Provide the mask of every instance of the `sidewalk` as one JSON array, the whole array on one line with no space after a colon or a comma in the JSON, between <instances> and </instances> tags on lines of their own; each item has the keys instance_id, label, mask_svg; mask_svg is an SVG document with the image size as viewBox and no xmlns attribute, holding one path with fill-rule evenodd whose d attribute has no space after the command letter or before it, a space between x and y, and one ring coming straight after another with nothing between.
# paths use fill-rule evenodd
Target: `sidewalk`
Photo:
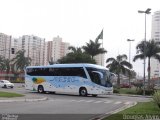
<instances>
[{"instance_id":1,"label":"sidewalk","mask_svg":"<svg viewBox=\"0 0 160 120\"><path fill-rule=\"evenodd\" d=\"M4 103L9 102L30 102L43 101L48 100L48 98L43 96L38 96L34 94L33 95L29 94L25 94L25 96L21 97L5 98L7 97L0 97L0 103L2 103L6 102Z\"/></svg>"}]
</instances>

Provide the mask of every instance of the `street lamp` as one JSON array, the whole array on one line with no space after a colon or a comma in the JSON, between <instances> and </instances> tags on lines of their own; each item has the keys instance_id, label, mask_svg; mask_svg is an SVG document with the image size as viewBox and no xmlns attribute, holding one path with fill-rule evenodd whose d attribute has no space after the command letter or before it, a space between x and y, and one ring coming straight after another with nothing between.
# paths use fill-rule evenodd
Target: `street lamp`
<instances>
[{"instance_id":1,"label":"street lamp","mask_svg":"<svg viewBox=\"0 0 160 120\"><path fill-rule=\"evenodd\" d=\"M130 62L131 50L131 42L135 41L134 40L128 39L127 40L129 43L129 64ZM129 87L130 85L130 73L129 75Z\"/></svg>"},{"instance_id":2,"label":"street lamp","mask_svg":"<svg viewBox=\"0 0 160 120\"><path fill-rule=\"evenodd\" d=\"M138 13L144 13L145 15L145 33L144 40L145 42L143 42L144 44L144 73L143 86L143 95L145 95L145 72L146 58L146 52L145 48L146 50L145 46L146 38L146 15L152 13L150 11L152 10L149 8L145 11L138 10Z\"/></svg>"}]
</instances>

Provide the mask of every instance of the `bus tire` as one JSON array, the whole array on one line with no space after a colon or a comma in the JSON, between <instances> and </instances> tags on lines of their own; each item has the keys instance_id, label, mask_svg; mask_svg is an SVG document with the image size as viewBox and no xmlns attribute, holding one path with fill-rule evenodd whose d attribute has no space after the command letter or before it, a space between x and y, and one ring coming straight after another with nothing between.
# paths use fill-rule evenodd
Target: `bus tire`
<instances>
[{"instance_id":1,"label":"bus tire","mask_svg":"<svg viewBox=\"0 0 160 120\"><path fill-rule=\"evenodd\" d=\"M38 88L38 93L44 93L44 89L42 85L39 85Z\"/></svg>"},{"instance_id":2,"label":"bus tire","mask_svg":"<svg viewBox=\"0 0 160 120\"><path fill-rule=\"evenodd\" d=\"M54 94L56 93L53 91L49 93Z\"/></svg>"},{"instance_id":3,"label":"bus tire","mask_svg":"<svg viewBox=\"0 0 160 120\"><path fill-rule=\"evenodd\" d=\"M87 89L85 87L81 87L79 91L79 95L82 96L87 96L88 92L87 94Z\"/></svg>"},{"instance_id":4,"label":"bus tire","mask_svg":"<svg viewBox=\"0 0 160 120\"><path fill-rule=\"evenodd\" d=\"M97 94L92 94L93 97L97 97Z\"/></svg>"}]
</instances>

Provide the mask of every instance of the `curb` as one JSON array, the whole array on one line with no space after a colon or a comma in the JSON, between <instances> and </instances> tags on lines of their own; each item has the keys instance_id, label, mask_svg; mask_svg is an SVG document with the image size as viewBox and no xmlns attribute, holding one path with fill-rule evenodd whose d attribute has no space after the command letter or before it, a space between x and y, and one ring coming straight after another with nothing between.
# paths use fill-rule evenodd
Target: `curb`
<instances>
[{"instance_id":1,"label":"curb","mask_svg":"<svg viewBox=\"0 0 160 120\"><path fill-rule=\"evenodd\" d=\"M146 96L140 95L136 95L124 94L114 94L112 95L122 96L135 97L143 97L148 98L152 98L152 96Z\"/></svg>"},{"instance_id":2,"label":"curb","mask_svg":"<svg viewBox=\"0 0 160 120\"><path fill-rule=\"evenodd\" d=\"M109 117L111 115L119 112L126 109L136 105L137 103L138 102L134 102L131 104L127 104L117 109L106 113L99 116L95 117L89 120L101 120L105 118L105 117Z\"/></svg>"},{"instance_id":3,"label":"curb","mask_svg":"<svg viewBox=\"0 0 160 120\"><path fill-rule=\"evenodd\" d=\"M0 100L0 103L4 103L17 102L31 102L44 101L49 99L46 97L42 98L36 99L26 99L28 98L22 99L18 99L6 100L8 99L4 100Z\"/></svg>"}]
</instances>

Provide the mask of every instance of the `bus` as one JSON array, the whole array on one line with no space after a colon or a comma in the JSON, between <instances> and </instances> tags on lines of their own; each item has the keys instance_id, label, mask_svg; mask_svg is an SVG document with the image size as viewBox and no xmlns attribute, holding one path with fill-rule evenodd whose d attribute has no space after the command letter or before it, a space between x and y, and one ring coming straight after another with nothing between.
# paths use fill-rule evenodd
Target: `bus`
<instances>
[{"instance_id":1,"label":"bus","mask_svg":"<svg viewBox=\"0 0 160 120\"><path fill-rule=\"evenodd\" d=\"M112 78L112 73L106 68L102 66L93 64L80 64L76 63L78 64L58 64L43 66L30 66L26 67L25 72L25 88L28 90L36 91L40 93L48 92L52 92L56 93L57 92L78 94L81 96L85 96L90 95L95 96L100 95L111 94L113 93Z\"/></svg>"}]
</instances>

